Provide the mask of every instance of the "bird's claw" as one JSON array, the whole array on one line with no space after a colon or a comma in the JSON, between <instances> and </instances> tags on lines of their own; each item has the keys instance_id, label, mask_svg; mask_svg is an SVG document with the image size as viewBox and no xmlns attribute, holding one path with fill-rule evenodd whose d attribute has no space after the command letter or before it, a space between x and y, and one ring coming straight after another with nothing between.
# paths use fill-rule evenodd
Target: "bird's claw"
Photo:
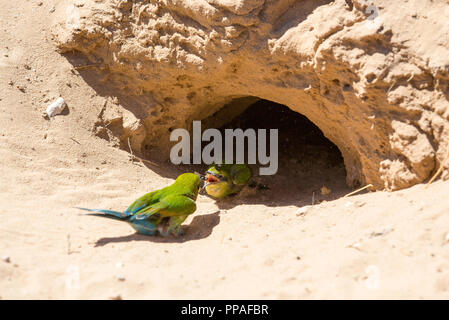
<instances>
[{"instance_id":1,"label":"bird's claw","mask_svg":"<svg viewBox=\"0 0 449 320\"><path fill-rule=\"evenodd\" d=\"M163 237L167 237L171 235L171 234L175 236L176 237L182 236L186 233L180 228L179 229L169 230L159 230L159 234Z\"/></svg>"}]
</instances>

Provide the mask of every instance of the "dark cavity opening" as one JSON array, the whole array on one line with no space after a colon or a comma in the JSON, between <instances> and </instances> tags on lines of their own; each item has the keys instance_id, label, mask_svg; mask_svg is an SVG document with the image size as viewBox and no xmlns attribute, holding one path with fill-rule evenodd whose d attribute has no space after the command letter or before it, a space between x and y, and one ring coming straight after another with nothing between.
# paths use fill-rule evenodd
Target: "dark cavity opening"
<instances>
[{"instance_id":1,"label":"dark cavity opening","mask_svg":"<svg viewBox=\"0 0 449 320\"><path fill-rule=\"evenodd\" d=\"M237 98L237 103L233 102L202 122L211 124L223 113L230 115L228 121L221 119L219 128L224 138L224 130L240 128L243 130L254 129L278 129L278 169L277 174L270 176L259 176L259 164L251 165L255 178L258 182L268 186L269 190L257 192L252 198L257 199L268 205L279 205L284 204L303 205L320 202L324 200L331 200L342 196L349 192L346 182L346 172L342 155L337 146L330 141L323 135L322 131L307 118L283 105L266 100L258 100L248 106L239 105ZM204 170L204 166L192 166L195 171ZM248 100L242 99L242 103L248 105ZM244 203L252 202L245 198ZM236 109L236 113L229 109ZM223 156L224 154L224 140L223 142ZM208 143L204 142L203 148Z\"/></svg>"}]
</instances>

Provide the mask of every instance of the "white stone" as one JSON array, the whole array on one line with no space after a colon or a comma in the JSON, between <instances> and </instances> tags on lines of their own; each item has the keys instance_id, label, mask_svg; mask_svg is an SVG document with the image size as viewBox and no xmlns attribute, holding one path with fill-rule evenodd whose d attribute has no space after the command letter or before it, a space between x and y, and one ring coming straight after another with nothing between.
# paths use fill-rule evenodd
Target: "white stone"
<instances>
[{"instance_id":1,"label":"white stone","mask_svg":"<svg viewBox=\"0 0 449 320\"><path fill-rule=\"evenodd\" d=\"M49 117L52 117L61 113L64 109L66 105L66 104L63 98L61 97L59 97L59 98L47 107L46 112Z\"/></svg>"},{"instance_id":2,"label":"white stone","mask_svg":"<svg viewBox=\"0 0 449 320\"><path fill-rule=\"evenodd\" d=\"M307 211L313 206L308 205L306 206L304 206L300 208L296 211L296 216L301 216L307 213Z\"/></svg>"}]
</instances>

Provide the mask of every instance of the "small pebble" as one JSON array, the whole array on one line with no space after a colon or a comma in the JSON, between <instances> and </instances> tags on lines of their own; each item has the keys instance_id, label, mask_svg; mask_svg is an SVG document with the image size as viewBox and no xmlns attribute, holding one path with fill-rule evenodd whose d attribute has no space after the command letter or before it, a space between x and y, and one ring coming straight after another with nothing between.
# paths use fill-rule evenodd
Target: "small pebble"
<instances>
[{"instance_id":1,"label":"small pebble","mask_svg":"<svg viewBox=\"0 0 449 320\"><path fill-rule=\"evenodd\" d=\"M47 107L45 112L48 117L52 117L61 113L66 107L67 106L63 98L61 97L60 97L57 99L51 104Z\"/></svg>"},{"instance_id":2,"label":"small pebble","mask_svg":"<svg viewBox=\"0 0 449 320\"><path fill-rule=\"evenodd\" d=\"M449 234L448 232L445 236L445 241L448 242L449 242Z\"/></svg>"},{"instance_id":3,"label":"small pebble","mask_svg":"<svg viewBox=\"0 0 449 320\"><path fill-rule=\"evenodd\" d=\"M8 256L2 256L1 260L2 258L2 262L3 261L7 263L10 263L11 261L10 257Z\"/></svg>"},{"instance_id":4,"label":"small pebble","mask_svg":"<svg viewBox=\"0 0 449 320\"><path fill-rule=\"evenodd\" d=\"M117 279L120 281L125 281L126 279L124 275L117 275Z\"/></svg>"},{"instance_id":5,"label":"small pebble","mask_svg":"<svg viewBox=\"0 0 449 320\"><path fill-rule=\"evenodd\" d=\"M370 236L371 238L376 237L383 236L389 233L394 230L391 228L387 228L389 229L386 229L380 232L372 232Z\"/></svg>"},{"instance_id":6,"label":"small pebble","mask_svg":"<svg viewBox=\"0 0 449 320\"><path fill-rule=\"evenodd\" d=\"M360 201L356 201L354 204L355 206L361 208L359 207L363 207L366 203L367 202Z\"/></svg>"},{"instance_id":7,"label":"small pebble","mask_svg":"<svg viewBox=\"0 0 449 320\"><path fill-rule=\"evenodd\" d=\"M359 249L361 245L360 243L355 243L349 246L349 247L357 249Z\"/></svg>"},{"instance_id":8,"label":"small pebble","mask_svg":"<svg viewBox=\"0 0 449 320\"><path fill-rule=\"evenodd\" d=\"M307 212L312 206L311 206L307 205L309 206L304 206L300 208L296 211L296 216L301 216L306 214Z\"/></svg>"}]
</instances>

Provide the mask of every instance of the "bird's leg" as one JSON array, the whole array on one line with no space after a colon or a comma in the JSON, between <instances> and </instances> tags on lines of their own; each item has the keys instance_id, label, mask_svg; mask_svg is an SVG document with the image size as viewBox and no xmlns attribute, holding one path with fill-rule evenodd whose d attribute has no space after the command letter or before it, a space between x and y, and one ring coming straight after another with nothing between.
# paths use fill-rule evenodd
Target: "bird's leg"
<instances>
[{"instance_id":1,"label":"bird's leg","mask_svg":"<svg viewBox=\"0 0 449 320\"><path fill-rule=\"evenodd\" d=\"M151 216L150 220L153 224L157 226L161 224L161 223L164 218L165 217L163 217L159 214L153 214L155 215Z\"/></svg>"},{"instance_id":2,"label":"bird's leg","mask_svg":"<svg viewBox=\"0 0 449 320\"><path fill-rule=\"evenodd\" d=\"M171 233L175 235L176 236L182 236L183 234L183 232L181 228L181 224L185 221L188 216L189 215L182 215L180 216L173 216L170 218L168 228L166 234L167 232L167 236L171 234Z\"/></svg>"}]
</instances>

